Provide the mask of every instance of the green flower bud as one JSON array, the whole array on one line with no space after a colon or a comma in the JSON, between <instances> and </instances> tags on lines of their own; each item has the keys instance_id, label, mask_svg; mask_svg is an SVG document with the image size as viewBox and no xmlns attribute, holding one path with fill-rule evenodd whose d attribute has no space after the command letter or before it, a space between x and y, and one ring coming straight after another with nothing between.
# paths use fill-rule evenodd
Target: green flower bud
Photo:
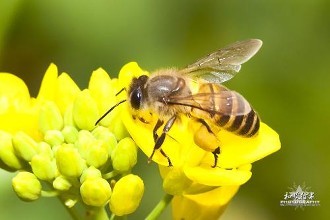
<instances>
[{"instance_id":1,"label":"green flower bud","mask_svg":"<svg viewBox=\"0 0 330 220\"><path fill-rule=\"evenodd\" d=\"M113 150L117 144L117 140L115 136L109 129L102 126L99 126L93 130L92 133L94 137L98 140L102 140L106 145L107 147L108 153L110 156Z\"/></svg>"},{"instance_id":2,"label":"green flower bud","mask_svg":"<svg viewBox=\"0 0 330 220\"><path fill-rule=\"evenodd\" d=\"M109 126L110 132L111 130L117 139L118 140L120 140L126 137L128 137L130 136L127 130L120 117L120 116L116 117L115 117Z\"/></svg>"},{"instance_id":3,"label":"green flower bud","mask_svg":"<svg viewBox=\"0 0 330 220\"><path fill-rule=\"evenodd\" d=\"M118 216L121 216L126 215L132 213L136 210L139 205L143 195L144 191L144 184L142 180L139 176L131 174L128 175L123 177L114 185L113 192L109 203L111 212Z\"/></svg>"},{"instance_id":4,"label":"green flower bud","mask_svg":"<svg viewBox=\"0 0 330 220\"><path fill-rule=\"evenodd\" d=\"M52 146L60 145L60 144L64 143L64 137L62 133L60 131L56 130L49 130L45 132L44 139L46 142Z\"/></svg>"},{"instance_id":5,"label":"green flower bud","mask_svg":"<svg viewBox=\"0 0 330 220\"><path fill-rule=\"evenodd\" d=\"M80 130L78 134L78 139L75 143L75 147L76 147L83 158L87 158L86 157L89 152L89 148L91 144L95 141L95 138L89 131L85 130Z\"/></svg>"},{"instance_id":6,"label":"green flower bud","mask_svg":"<svg viewBox=\"0 0 330 220\"><path fill-rule=\"evenodd\" d=\"M40 110L39 117L39 127L40 131L44 133L49 130L61 130L63 126L63 119L59 109L55 103L50 101L46 101L48 102L43 103Z\"/></svg>"},{"instance_id":7,"label":"green flower bud","mask_svg":"<svg viewBox=\"0 0 330 220\"><path fill-rule=\"evenodd\" d=\"M70 103L64 113L63 119L64 123L64 125L75 126L75 124L73 118L73 103L71 103L71 105Z\"/></svg>"},{"instance_id":8,"label":"green flower bud","mask_svg":"<svg viewBox=\"0 0 330 220\"><path fill-rule=\"evenodd\" d=\"M82 173L85 168L86 168L86 164L84 160L81 157L78 151L74 146L73 144L62 144L57 150L55 155L57 167L60 173L65 176L70 177L79 177Z\"/></svg>"},{"instance_id":9,"label":"green flower bud","mask_svg":"<svg viewBox=\"0 0 330 220\"><path fill-rule=\"evenodd\" d=\"M86 179L91 178L98 178L102 177L101 171L92 166L91 166L86 169L85 169L80 178L80 182L83 183Z\"/></svg>"},{"instance_id":10,"label":"green flower bud","mask_svg":"<svg viewBox=\"0 0 330 220\"><path fill-rule=\"evenodd\" d=\"M9 133L2 131L0 131L0 159L4 164L3 168L7 170L10 169L17 170L22 169L24 165L23 161L16 156L12 143L12 137ZM7 166L9 167L4 167Z\"/></svg>"},{"instance_id":11,"label":"green flower bud","mask_svg":"<svg viewBox=\"0 0 330 220\"><path fill-rule=\"evenodd\" d=\"M97 168L101 167L103 165L107 162L109 156L108 153L107 146L103 141L99 140L96 140L90 144L88 149L88 153L87 153L85 158L88 165L93 166Z\"/></svg>"},{"instance_id":12,"label":"green flower bud","mask_svg":"<svg viewBox=\"0 0 330 220\"><path fill-rule=\"evenodd\" d=\"M60 175L61 176L56 177L54 181L53 182L53 187L58 190L62 191L66 191L70 189L72 186L71 182L64 176Z\"/></svg>"},{"instance_id":13,"label":"green flower bud","mask_svg":"<svg viewBox=\"0 0 330 220\"><path fill-rule=\"evenodd\" d=\"M88 205L100 207L105 205L109 200L112 192L110 185L105 179L99 178L87 178L82 184L80 188L80 192L83 202Z\"/></svg>"},{"instance_id":14,"label":"green flower bud","mask_svg":"<svg viewBox=\"0 0 330 220\"><path fill-rule=\"evenodd\" d=\"M48 143L44 142L39 142L38 145L38 150L40 155L43 155L48 157L49 158L53 158L54 156L54 155L53 151L51 147Z\"/></svg>"},{"instance_id":15,"label":"green flower bud","mask_svg":"<svg viewBox=\"0 0 330 220\"><path fill-rule=\"evenodd\" d=\"M27 161L31 161L32 157L37 154L38 145L37 144L32 138L23 132L19 132L14 135L12 140L14 149L16 153L16 155L22 158Z\"/></svg>"},{"instance_id":16,"label":"green flower bud","mask_svg":"<svg viewBox=\"0 0 330 220\"><path fill-rule=\"evenodd\" d=\"M39 155L36 155L32 158L31 163L32 170L33 172L39 179L44 180L52 180L56 177L58 173L55 160L52 159L45 155L41 155L43 154Z\"/></svg>"},{"instance_id":17,"label":"green flower bud","mask_svg":"<svg viewBox=\"0 0 330 220\"><path fill-rule=\"evenodd\" d=\"M75 142L78 138L78 134L79 134L78 130L73 126L69 125L67 125L63 128L62 133L64 137L64 141L65 139L66 143L75 143Z\"/></svg>"},{"instance_id":18,"label":"green flower bud","mask_svg":"<svg viewBox=\"0 0 330 220\"><path fill-rule=\"evenodd\" d=\"M18 197L25 201L32 201L38 199L40 196L42 187L40 182L35 175L29 172L19 172L12 180L12 185L14 190Z\"/></svg>"},{"instance_id":19,"label":"green flower bud","mask_svg":"<svg viewBox=\"0 0 330 220\"><path fill-rule=\"evenodd\" d=\"M124 172L128 171L136 164L137 160L137 147L135 143L131 138L127 137L123 139L119 141L119 142L113 151L111 155L112 164L114 169L120 172Z\"/></svg>"},{"instance_id":20,"label":"green flower bud","mask_svg":"<svg viewBox=\"0 0 330 220\"><path fill-rule=\"evenodd\" d=\"M75 123L80 129L91 130L96 126L94 125L97 120L99 116L97 105L87 89L85 89L77 95L75 102L74 100L73 111L73 118Z\"/></svg>"}]
</instances>

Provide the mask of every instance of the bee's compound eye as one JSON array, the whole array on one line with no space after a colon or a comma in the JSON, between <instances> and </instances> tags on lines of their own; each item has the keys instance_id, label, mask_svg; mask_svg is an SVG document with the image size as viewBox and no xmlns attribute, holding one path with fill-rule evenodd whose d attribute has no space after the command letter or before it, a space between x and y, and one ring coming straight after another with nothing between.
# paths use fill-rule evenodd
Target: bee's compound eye
<instances>
[{"instance_id":1,"label":"bee's compound eye","mask_svg":"<svg viewBox=\"0 0 330 220\"><path fill-rule=\"evenodd\" d=\"M141 104L142 98L142 93L141 88L137 88L135 89L131 92L130 99L131 106L135 109L139 109Z\"/></svg>"}]
</instances>

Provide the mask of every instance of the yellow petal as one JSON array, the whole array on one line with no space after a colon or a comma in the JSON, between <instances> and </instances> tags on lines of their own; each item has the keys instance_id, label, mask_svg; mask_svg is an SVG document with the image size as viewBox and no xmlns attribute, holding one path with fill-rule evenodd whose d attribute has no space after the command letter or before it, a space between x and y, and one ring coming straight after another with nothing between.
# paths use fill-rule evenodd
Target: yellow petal
<instances>
[{"instance_id":1,"label":"yellow petal","mask_svg":"<svg viewBox=\"0 0 330 220\"><path fill-rule=\"evenodd\" d=\"M203 166L194 167L188 166L184 167L184 172L187 177L191 180L195 182L203 185L212 186L224 186L237 185L241 185L247 182L250 178L252 174L249 169L237 169L227 170L219 167L213 168L208 165Z\"/></svg>"},{"instance_id":2,"label":"yellow petal","mask_svg":"<svg viewBox=\"0 0 330 220\"><path fill-rule=\"evenodd\" d=\"M187 220L215 219L219 219L220 216L224 211L229 202L238 190L239 186L223 186L207 192L195 195L188 195L174 196L172 201L173 219L176 220L184 219Z\"/></svg>"},{"instance_id":3,"label":"yellow petal","mask_svg":"<svg viewBox=\"0 0 330 220\"><path fill-rule=\"evenodd\" d=\"M241 137L231 133L223 130L218 133L218 137L220 141L221 145L221 152L219 156L218 166L224 168L233 168L238 167L242 165L251 163L261 159L268 155L273 153L280 149L281 145L279 135L267 125L261 122L259 132L257 136L250 138ZM215 162L212 154L207 154L203 161L211 165Z\"/></svg>"},{"instance_id":4,"label":"yellow petal","mask_svg":"<svg viewBox=\"0 0 330 220\"><path fill-rule=\"evenodd\" d=\"M207 152L203 150L193 143L193 133L187 132L187 128L188 118L183 117L180 123L172 127L171 130L167 136L163 145L162 144L162 148L166 154L170 157L173 166L180 166L184 164L189 164L193 166L199 164L201 160ZM153 128L156 122L157 118L155 117L151 119L150 124L146 124L142 122L137 119L133 120L129 107L125 102L122 107L122 119L128 131L141 150L149 157L153 150L155 143L153 139ZM161 165L168 166L168 162L166 158L157 150L154 155L152 159L157 163Z\"/></svg>"},{"instance_id":5,"label":"yellow petal","mask_svg":"<svg viewBox=\"0 0 330 220\"><path fill-rule=\"evenodd\" d=\"M146 71L143 71L138 65L136 62L131 62L123 66L119 73L118 78L122 87L125 88L129 88L129 86L131 82L134 77L138 77L142 75L148 75L150 74Z\"/></svg>"}]
</instances>

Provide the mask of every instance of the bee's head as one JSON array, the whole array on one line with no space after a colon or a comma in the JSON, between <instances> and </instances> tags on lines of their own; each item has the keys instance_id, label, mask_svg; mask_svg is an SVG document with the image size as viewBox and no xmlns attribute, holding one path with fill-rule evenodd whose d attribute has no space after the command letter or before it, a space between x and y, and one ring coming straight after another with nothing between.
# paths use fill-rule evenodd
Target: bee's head
<instances>
[{"instance_id":1,"label":"bee's head","mask_svg":"<svg viewBox=\"0 0 330 220\"><path fill-rule=\"evenodd\" d=\"M148 79L148 76L144 75L141 76L137 78L133 78L133 79L128 92L129 96L129 101L132 107L133 108L137 110L140 109L141 105L142 104L144 99L146 99L147 94L145 91L145 85Z\"/></svg>"}]
</instances>

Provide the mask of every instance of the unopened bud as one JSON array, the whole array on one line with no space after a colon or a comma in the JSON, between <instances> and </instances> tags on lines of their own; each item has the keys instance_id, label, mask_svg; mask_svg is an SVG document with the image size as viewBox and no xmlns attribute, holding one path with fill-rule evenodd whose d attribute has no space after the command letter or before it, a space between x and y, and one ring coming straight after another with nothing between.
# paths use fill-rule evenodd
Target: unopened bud
<instances>
[{"instance_id":1,"label":"unopened bud","mask_svg":"<svg viewBox=\"0 0 330 220\"><path fill-rule=\"evenodd\" d=\"M85 89L77 95L75 102L74 100L73 111L73 118L75 123L80 129L91 130L95 127L95 120L96 122L99 116L97 105L87 89Z\"/></svg>"},{"instance_id":2,"label":"unopened bud","mask_svg":"<svg viewBox=\"0 0 330 220\"><path fill-rule=\"evenodd\" d=\"M108 152L108 153L110 156L113 150L117 144L117 141L115 136L109 129L102 126L99 126L93 130L92 133L94 137L98 140L102 140L106 145Z\"/></svg>"},{"instance_id":3,"label":"unopened bud","mask_svg":"<svg viewBox=\"0 0 330 220\"><path fill-rule=\"evenodd\" d=\"M70 189L72 186L71 182L64 176L60 175L61 176L56 177L54 181L53 182L53 187L58 190L62 191L66 191Z\"/></svg>"},{"instance_id":4,"label":"unopened bud","mask_svg":"<svg viewBox=\"0 0 330 220\"><path fill-rule=\"evenodd\" d=\"M14 190L18 197L25 201L32 201L38 199L40 196L42 187L40 182L35 175L29 172L19 172L12 180L12 185Z\"/></svg>"},{"instance_id":5,"label":"unopened bud","mask_svg":"<svg viewBox=\"0 0 330 220\"><path fill-rule=\"evenodd\" d=\"M76 147L83 158L86 158L89 151L89 148L92 143L96 140L95 138L89 131L85 130L80 130L78 134L78 138L76 142L75 143L75 147Z\"/></svg>"},{"instance_id":6,"label":"unopened bud","mask_svg":"<svg viewBox=\"0 0 330 220\"><path fill-rule=\"evenodd\" d=\"M137 147L135 143L131 138L127 137L119 141L119 142L113 151L111 155L112 164L114 169L120 172L124 172L128 171L136 164L137 160Z\"/></svg>"},{"instance_id":7,"label":"unopened bud","mask_svg":"<svg viewBox=\"0 0 330 220\"><path fill-rule=\"evenodd\" d=\"M23 161L16 156L12 143L12 137L9 133L2 131L0 131L0 160L10 169L18 170L22 168L23 168Z\"/></svg>"},{"instance_id":8,"label":"unopened bud","mask_svg":"<svg viewBox=\"0 0 330 220\"><path fill-rule=\"evenodd\" d=\"M80 182L83 183L86 179L90 178L94 179L92 178L98 178L102 177L101 171L92 166L91 166L86 169L85 169L80 178Z\"/></svg>"},{"instance_id":9,"label":"unopened bud","mask_svg":"<svg viewBox=\"0 0 330 220\"><path fill-rule=\"evenodd\" d=\"M19 132L14 135L12 140L15 152L17 153L15 154L27 161L31 161L34 155L36 155L38 147L36 142L29 136L23 132Z\"/></svg>"},{"instance_id":10,"label":"unopened bud","mask_svg":"<svg viewBox=\"0 0 330 220\"><path fill-rule=\"evenodd\" d=\"M70 104L69 104L66 110L65 110L63 118L64 124L65 125L75 126L75 124L73 118L73 103L72 103Z\"/></svg>"},{"instance_id":11,"label":"unopened bud","mask_svg":"<svg viewBox=\"0 0 330 220\"><path fill-rule=\"evenodd\" d=\"M126 137L129 137L129 134L127 130L120 117L119 115L118 117L116 117L112 120L110 125L109 126L110 131L113 132L113 133L117 139L118 140L120 140Z\"/></svg>"},{"instance_id":12,"label":"unopened bud","mask_svg":"<svg viewBox=\"0 0 330 220\"><path fill-rule=\"evenodd\" d=\"M142 198L144 191L144 184L142 180L139 176L131 174L130 174L126 176L125 176L118 180L114 187L112 195L109 203L111 212L118 216L121 216L129 214L134 212L138 207Z\"/></svg>"},{"instance_id":13,"label":"unopened bud","mask_svg":"<svg viewBox=\"0 0 330 220\"><path fill-rule=\"evenodd\" d=\"M54 154L52 149L50 145L48 143L44 142L39 142L38 145L38 150L40 155L43 155L48 157L49 158L54 158Z\"/></svg>"},{"instance_id":14,"label":"unopened bud","mask_svg":"<svg viewBox=\"0 0 330 220\"><path fill-rule=\"evenodd\" d=\"M46 142L52 146L60 145L60 144L64 143L64 137L62 133L58 130L49 130L45 132L44 138L45 142Z\"/></svg>"},{"instance_id":15,"label":"unopened bud","mask_svg":"<svg viewBox=\"0 0 330 220\"><path fill-rule=\"evenodd\" d=\"M59 109L55 103L50 101L46 101L48 102L43 103L40 110L39 117L39 127L40 131L44 133L49 130L61 130L63 126L63 119Z\"/></svg>"},{"instance_id":16,"label":"unopened bud","mask_svg":"<svg viewBox=\"0 0 330 220\"><path fill-rule=\"evenodd\" d=\"M40 179L43 180L52 180L56 177L58 173L55 160L52 159L45 155L39 154L33 157L31 161L31 165L33 173Z\"/></svg>"},{"instance_id":17,"label":"unopened bud","mask_svg":"<svg viewBox=\"0 0 330 220\"><path fill-rule=\"evenodd\" d=\"M91 143L88 149L88 153L86 155L86 163L91 166L98 168L104 165L107 161L109 157L108 153L107 146L103 141L99 140L95 140L95 141Z\"/></svg>"},{"instance_id":18,"label":"unopened bud","mask_svg":"<svg viewBox=\"0 0 330 220\"><path fill-rule=\"evenodd\" d=\"M76 95L80 90L79 88L69 75L67 73L63 73L58 76L58 85L55 98L58 106L62 113L64 113L68 106L69 105L73 102Z\"/></svg>"},{"instance_id":19,"label":"unopened bud","mask_svg":"<svg viewBox=\"0 0 330 220\"><path fill-rule=\"evenodd\" d=\"M112 191L110 186L108 182L104 179L100 177L98 178L87 178L82 184L80 188L80 192L83 202L88 205L99 207L103 206L109 201Z\"/></svg>"},{"instance_id":20,"label":"unopened bud","mask_svg":"<svg viewBox=\"0 0 330 220\"><path fill-rule=\"evenodd\" d=\"M69 177L79 177L82 173L85 168L86 168L86 164L84 160L81 157L77 149L71 144L63 144L57 149L56 154L56 162L59 172L63 175Z\"/></svg>"},{"instance_id":21,"label":"unopened bud","mask_svg":"<svg viewBox=\"0 0 330 220\"><path fill-rule=\"evenodd\" d=\"M62 133L67 144L68 143L75 143L75 142L78 138L78 134L79 134L78 130L73 126L69 125L67 125L63 128Z\"/></svg>"}]
</instances>

